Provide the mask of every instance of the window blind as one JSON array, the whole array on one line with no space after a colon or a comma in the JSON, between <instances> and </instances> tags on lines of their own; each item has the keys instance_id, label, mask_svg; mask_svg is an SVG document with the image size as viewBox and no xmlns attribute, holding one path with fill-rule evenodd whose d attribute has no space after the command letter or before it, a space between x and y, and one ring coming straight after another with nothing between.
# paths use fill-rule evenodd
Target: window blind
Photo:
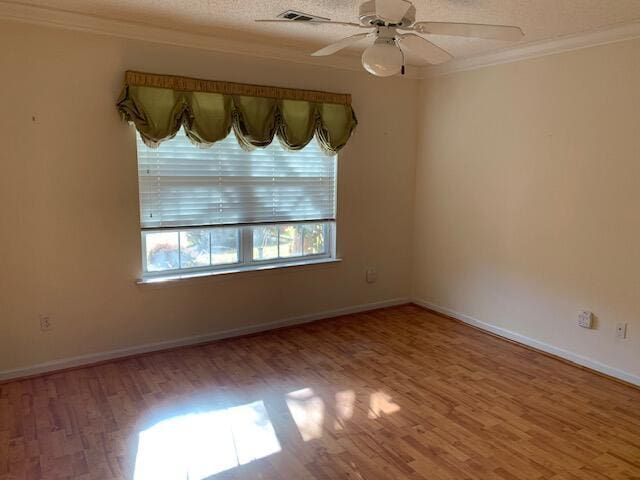
<instances>
[{"instance_id":1,"label":"window blind","mask_svg":"<svg viewBox=\"0 0 640 480\"><path fill-rule=\"evenodd\" d=\"M207 149L197 148L181 130L174 138L153 149L146 146L139 137L137 142L139 175L141 222L142 228L180 227L254 223L273 223L290 221L331 220L335 218L336 178L336 157L326 156L314 138L303 150L287 151L276 140L267 147L248 152L240 147L232 132L227 138Z\"/></svg>"}]
</instances>

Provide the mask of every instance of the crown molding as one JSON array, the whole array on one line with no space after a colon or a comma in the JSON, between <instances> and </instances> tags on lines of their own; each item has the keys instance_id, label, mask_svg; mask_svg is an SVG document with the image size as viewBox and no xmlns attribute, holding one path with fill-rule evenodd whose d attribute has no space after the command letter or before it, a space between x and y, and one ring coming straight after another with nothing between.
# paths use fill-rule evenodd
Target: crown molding
<instances>
[{"instance_id":1,"label":"crown molding","mask_svg":"<svg viewBox=\"0 0 640 480\"><path fill-rule=\"evenodd\" d=\"M192 48L223 53L284 61L295 63L353 71L368 75L362 67L358 56L340 55L328 57L312 57L305 52L288 46L281 46L255 41L245 41L229 38L188 32L83 14L62 10L3 1L0 0L0 20L24 23L136 40L181 47ZM417 79L420 71L417 66L407 71L407 77Z\"/></svg>"},{"instance_id":2,"label":"crown molding","mask_svg":"<svg viewBox=\"0 0 640 480\"><path fill-rule=\"evenodd\" d=\"M357 56L349 55L336 55L328 57L312 57L305 52L290 46L280 46L257 41L246 41L225 37L201 34L78 13L56 9L10 2L0 0L0 20L18 22L162 44L239 55L359 72L368 75L363 69ZM640 20L632 22L531 43L527 43L488 53L457 59L442 65L434 66L408 66L406 78L423 79L502 64L622 41L640 38Z\"/></svg>"},{"instance_id":3,"label":"crown molding","mask_svg":"<svg viewBox=\"0 0 640 480\"><path fill-rule=\"evenodd\" d=\"M482 68L571 51L602 45L640 38L640 20L628 23L618 24L605 28L524 44L489 53L477 55L466 58L461 58L442 65L421 67L420 78L429 78Z\"/></svg>"},{"instance_id":4,"label":"crown molding","mask_svg":"<svg viewBox=\"0 0 640 480\"><path fill-rule=\"evenodd\" d=\"M356 71L360 70L359 65L354 62L352 58L338 56L330 58L312 59L306 54L293 48L266 44L262 42L253 42L177 30L106 18L50 8L0 1L0 19L11 21L117 37L181 47L192 48L223 53L235 54L331 67Z\"/></svg>"}]
</instances>

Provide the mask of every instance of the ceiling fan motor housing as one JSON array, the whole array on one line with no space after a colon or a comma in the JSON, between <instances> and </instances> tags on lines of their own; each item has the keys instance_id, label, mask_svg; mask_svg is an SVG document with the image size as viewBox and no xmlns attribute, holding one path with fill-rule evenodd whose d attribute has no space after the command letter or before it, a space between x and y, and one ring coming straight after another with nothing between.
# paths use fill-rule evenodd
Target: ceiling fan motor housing
<instances>
[{"instance_id":1,"label":"ceiling fan motor housing","mask_svg":"<svg viewBox=\"0 0 640 480\"><path fill-rule=\"evenodd\" d=\"M361 4L359 8L359 18L362 25L381 26L385 25L385 21L380 18L376 13L376 0L368 0ZM416 10L414 5L411 5L400 22L393 24L393 26L402 27L406 27L413 24L415 21Z\"/></svg>"}]
</instances>

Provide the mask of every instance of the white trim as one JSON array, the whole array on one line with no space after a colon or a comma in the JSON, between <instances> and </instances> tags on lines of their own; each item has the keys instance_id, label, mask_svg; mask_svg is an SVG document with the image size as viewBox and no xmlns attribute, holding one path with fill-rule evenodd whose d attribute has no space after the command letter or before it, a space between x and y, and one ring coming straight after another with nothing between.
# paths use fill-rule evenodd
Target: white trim
<instances>
[{"instance_id":1,"label":"white trim","mask_svg":"<svg viewBox=\"0 0 640 480\"><path fill-rule=\"evenodd\" d=\"M178 339L146 344L98 353L60 359L43 363L0 372L0 381L6 381L11 379L25 377L52 372L69 368L78 367L129 356L198 344L260 332L271 330L288 326L297 325L339 316L406 304L410 302L410 298L395 298L382 301L345 307L321 312L291 317L271 322L254 324L250 326L220 331Z\"/></svg>"},{"instance_id":2,"label":"white trim","mask_svg":"<svg viewBox=\"0 0 640 480\"><path fill-rule=\"evenodd\" d=\"M296 260L267 262L261 263L239 264L226 268L214 269L191 272L184 270L179 273L159 275L149 276L136 280L136 284L141 285L157 285L170 284L187 280L198 279L214 276L225 275L239 273L246 273L300 267L340 263L343 259L332 256L313 256L310 258L304 257L296 257Z\"/></svg>"},{"instance_id":3,"label":"white trim","mask_svg":"<svg viewBox=\"0 0 640 480\"><path fill-rule=\"evenodd\" d=\"M438 66L427 66L422 68L420 78L428 78L503 64L597 46L640 38L640 21L636 21L629 23L619 24L585 32L534 42L521 44L490 53L480 54L464 58L460 58Z\"/></svg>"},{"instance_id":4,"label":"white trim","mask_svg":"<svg viewBox=\"0 0 640 480\"><path fill-rule=\"evenodd\" d=\"M470 325L499 336L570 361L574 363L635 385L640 386L640 377L588 358L578 354L537 340L509 330L485 322L473 317L442 306L437 305L424 300L414 298L412 302L420 306L451 317Z\"/></svg>"},{"instance_id":5,"label":"white trim","mask_svg":"<svg viewBox=\"0 0 640 480\"><path fill-rule=\"evenodd\" d=\"M77 13L51 8L0 1L0 20L12 21L151 42L155 43L292 62L366 73L362 67L358 56L345 54L322 57L312 57L303 50L288 46L280 46L263 42L238 40L222 36L199 34ZM635 21L535 42L523 43L497 51L460 58L438 66L408 66L406 77L412 79L422 79L549 55L611 43L640 38L640 21Z\"/></svg>"},{"instance_id":6,"label":"white trim","mask_svg":"<svg viewBox=\"0 0 640 480\"><path fill-rule=\"evenodd\" d=\"M92 33L97 34L190 48L290 61L294 63L312 64L362 72L361 64L354 57L342 56L335 56L318 59L292 47L285 47L254 41L246 41L220 36L201 34L106 18L45 7L4 2L0 0L0 19L19 22Z\"/></svg>"},{"instance_id":7,"label":"white trim","mask_svg":"<svg viewBox=\"0 0 640 480\"><path fill-rule=\"evenodd\" d=\"M359 57L345 54L326 57L312 57L305 51L293 47L281 46L255 41L246 41L220 36L206 35L118 20L44 7L4 2L0 0L0 20L5 20L84 32L189 48L292 62L359 72L368 75L361 66ZM406 77L418 78L419 68L415 67L408 70ZM345 29L347 36L350 29Z\"/></svg>"}]
</instances>

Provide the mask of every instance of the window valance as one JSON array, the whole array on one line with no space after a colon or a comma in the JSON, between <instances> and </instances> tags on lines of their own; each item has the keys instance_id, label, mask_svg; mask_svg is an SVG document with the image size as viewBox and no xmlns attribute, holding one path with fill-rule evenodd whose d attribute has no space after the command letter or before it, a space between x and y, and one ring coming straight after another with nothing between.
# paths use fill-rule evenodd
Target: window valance
<instances>
[{"instance_id":1,"label":"window valance","mask_svg":"<svg viewBox=\"0 0 640 480\"><path fill-rule=\"evenodd\" d=\"M351 107L351 95L325 92L251 85L127 71L125 75L125 84L117 106L123 118L134 124L144 142L151 147L155 147L163 141L174 137L181 127L192 141L199 145L207 147L227 137L232 127L241 146L245 148L263 147L269 145L276 134L284 146L293 150L303 149L315 135L323 149L331 154L335 153L347 143L357 123L355 115Z\"/></svg>"}]
</instances>

